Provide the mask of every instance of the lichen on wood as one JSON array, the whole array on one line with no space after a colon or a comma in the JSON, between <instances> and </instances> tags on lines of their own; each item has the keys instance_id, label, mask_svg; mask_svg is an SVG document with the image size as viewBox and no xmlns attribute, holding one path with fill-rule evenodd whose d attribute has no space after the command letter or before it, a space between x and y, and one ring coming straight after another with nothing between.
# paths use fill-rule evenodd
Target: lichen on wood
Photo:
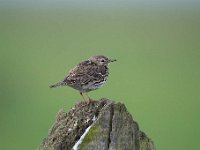
<instances>
[{"instance_id":1,"label":"lichen on wood","mask_svg":"<svg viewBox=\"0 0 200 150\"><path fill-rule=\"evenodd\" d=\"M137 122L133 121L131 114L127 110L124 104L115 102L107 99L102 99L98 101L93 101L90 103L81 102L77 104L67 113L62 110L58 112L57 118L54 124L50 130L48 136L44 139L38 150L47 150L51 149L58 150L71 150L76 143L84 133L87 128L91 127L78 147L81 150L155 150L154 144L144 133L140 131Z\"/></svg>"}]
</instances>

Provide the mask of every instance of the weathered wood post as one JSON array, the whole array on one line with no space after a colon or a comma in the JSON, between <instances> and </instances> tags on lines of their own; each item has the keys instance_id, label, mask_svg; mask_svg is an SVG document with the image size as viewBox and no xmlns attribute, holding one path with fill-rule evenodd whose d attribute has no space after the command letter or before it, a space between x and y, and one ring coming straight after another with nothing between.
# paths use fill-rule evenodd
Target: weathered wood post
<instances>
[{"instance_id":1,"label":"weathered wood post","mask_svg":"<svg viewBox=\"0 0 200 150\"><path fill-rule=\"evenodd\" d=\"M139 129L138 123L133 120L131 114L127 110L124 104L115 102L107 99L102 99L99 101L93 101L88 104L81 102L77 104L67 113L62 110L59 112L56 120L53 126L50 130L48 136L44 139L42 143L38 149L41 150L104 150L156 150L153 141L151 140L141 131Z\"/></svg>"}]
</instances>

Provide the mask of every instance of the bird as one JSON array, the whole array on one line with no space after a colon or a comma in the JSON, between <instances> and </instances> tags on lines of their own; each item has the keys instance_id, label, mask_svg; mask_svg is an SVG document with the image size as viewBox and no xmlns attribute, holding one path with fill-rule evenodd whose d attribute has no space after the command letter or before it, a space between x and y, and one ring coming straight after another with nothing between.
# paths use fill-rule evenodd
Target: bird
<instances>
[{"instance_id":1,"label":"bird","mask_svg":"<svg viewBox=\"0 0 200 150\"><path fill-rule=\"evenodd\" d=\"M111 62L115 62L117 60L115 59L110 59L103 55L97 55L91 57L87 60L83 61L74 67L63 80L55 84L50 86L50 88L53 88L61 86L68 86L74 89L79 91L80 95L82 96L84 100L89 102L93 100L87 95L88 92L101 88L106 82L108 78L109 74L109 70L108 66ZM84 96L84 93L87 97L87 100Z\"/></svg>"}]
</instances>

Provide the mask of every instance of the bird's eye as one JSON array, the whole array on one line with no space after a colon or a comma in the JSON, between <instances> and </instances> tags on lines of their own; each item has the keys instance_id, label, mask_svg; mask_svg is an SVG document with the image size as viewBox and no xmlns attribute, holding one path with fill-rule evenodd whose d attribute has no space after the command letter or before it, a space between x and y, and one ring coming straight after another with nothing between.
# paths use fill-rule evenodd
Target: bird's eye
<instances>
[{"instance_id":1,"label":"bird's eye","mask_svg":"<svg viewBox=\"0 0 200 150\"><path fill-rule=\"evenodd\" d=\"M105 62L104 58L103 60L102 58L101 62Z\"/></svg>"}]
</instances>

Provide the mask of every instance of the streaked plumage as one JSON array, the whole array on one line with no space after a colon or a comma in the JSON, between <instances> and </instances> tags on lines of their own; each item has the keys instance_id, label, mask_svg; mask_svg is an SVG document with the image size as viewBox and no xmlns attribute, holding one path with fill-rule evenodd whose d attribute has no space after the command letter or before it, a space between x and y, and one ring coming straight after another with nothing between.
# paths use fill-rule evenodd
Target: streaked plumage
<instances>
[{"instance_id":1,"label":"streaked plumage","mask_svg":"<svg viewBox=\"0 0 200 150\"><path fill-rule=\"evenodd\" d=\"M51 88L59 86L69 86L79 91L81 94L82 96L82 93L86 93L90 91L95 90L99 88L105 84L109 74L108 65L111 61L112 62L117 60L112 60L102 55L97 55L99 56L94 56L85 61L84 61L80 63L74 68L72 69L64 80L54 85L50 86Z\"/></svg>"}]
</instances>

